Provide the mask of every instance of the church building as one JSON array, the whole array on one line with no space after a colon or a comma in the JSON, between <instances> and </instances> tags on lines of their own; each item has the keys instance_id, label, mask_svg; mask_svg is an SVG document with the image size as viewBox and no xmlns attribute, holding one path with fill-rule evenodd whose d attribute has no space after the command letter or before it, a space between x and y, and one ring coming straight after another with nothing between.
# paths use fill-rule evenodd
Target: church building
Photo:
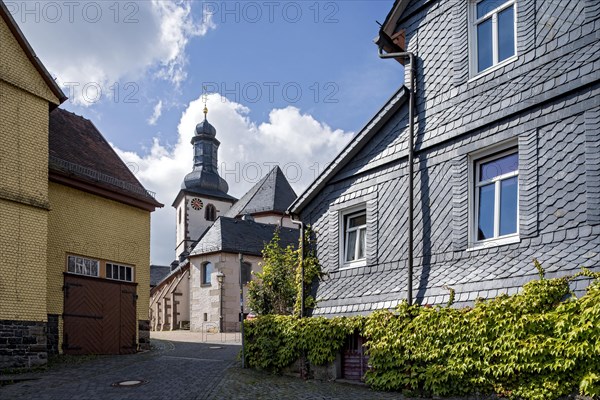
<instances>
[{"instance_id":1,"label":"church building","mask_svg":"<svg viewBox=\"0 0 600 400\"><path fill-rule=\"evenodd\" d=\"M175 260L171 265L172 271L151 290L150 308L151 330L190 329L196 331L228 332L240 330L240 292L243 291L243 311L245 315L251 311L245 305L247 294L246 285L252 278L252 273L261 271L262 250L278 228L282 246L297 245L299 238L298 230L285 212L297 196L279 167L274 167L239 200L228 194L229 186L218 174L218 150L220 143L216 138L216 129L207 120L208 109L204 107L204 120L197 125L191 143L193 147L193 170L185 176L180 190L173 203L176 213L176 237Z\"/></svg>"}]
</instances>

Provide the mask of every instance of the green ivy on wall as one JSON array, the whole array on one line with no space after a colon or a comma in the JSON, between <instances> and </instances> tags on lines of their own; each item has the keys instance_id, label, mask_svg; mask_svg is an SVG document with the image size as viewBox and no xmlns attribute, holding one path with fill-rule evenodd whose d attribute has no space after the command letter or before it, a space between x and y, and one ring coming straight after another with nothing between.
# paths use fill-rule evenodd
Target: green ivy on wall
<instances>
[{"instance_id":1,"label":"green ivy on wall","mask_svg":"<svg viewBox=\"0 0 600 400\"><path fill-rule=\"evenodd\" d=\"M323 365L334 361L348 335L358 331L365 338L370 368L365 377L366 383L376 390L401 391L411 395L437 395L496 394L513 398L536 399L552 399L577 392L593 397L600 396L600 275L585 269L574 277L545 279L543 267L535 261L541 279L526 284L521 292L513 296L501 295L494 299L477 301L474 307L461 308L409 306L404 302L394 311L376 311L367 317L311 318L300 319L293 316L267 315L245 322L248 366L279 372L304 355L311 365ZM569 296L569 280L582 275L593 279L584 297Z\"/></svg>"}]
</instances>

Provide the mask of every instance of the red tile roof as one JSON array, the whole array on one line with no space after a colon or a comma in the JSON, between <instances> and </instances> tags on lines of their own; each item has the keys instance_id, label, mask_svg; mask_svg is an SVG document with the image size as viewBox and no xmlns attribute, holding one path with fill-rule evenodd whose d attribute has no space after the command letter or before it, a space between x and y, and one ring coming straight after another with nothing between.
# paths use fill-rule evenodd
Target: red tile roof
<instances>
[{"instance_id":1,"label":"red tile roof","mask_svg":"<svg viewBox=\"0 0 600 400\"><path fill-rule=\"evenodd\" d=\"M63 109L57 108L50 113L49 128L49 142L50 170L62 174L69 175L109 190L161 207L163 205L156 201L151 193L146 190L90 120L77 115Z\"/></svg>"}]
</instances>

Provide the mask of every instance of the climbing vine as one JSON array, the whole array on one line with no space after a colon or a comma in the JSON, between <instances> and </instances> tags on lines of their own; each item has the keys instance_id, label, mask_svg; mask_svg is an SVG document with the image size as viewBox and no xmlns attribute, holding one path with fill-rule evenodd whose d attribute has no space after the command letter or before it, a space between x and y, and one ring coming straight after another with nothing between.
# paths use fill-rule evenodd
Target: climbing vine
<instances>
[{"instance_id":1,"label":"climbing vine","mask_svg":"<svg viewBox=\"0 0 600 400\"><path fill-rule=\"evenodd\" d=\"M410 306L403 302L393 311L377 311L366 317L332 318L297 318L293 316L262 316L255 320L246 322L247 365L278 372L305 354L311 364L320 365L332 362L343 347L346 337L357 330L365 339L370 368L364 379L375 390L403 391L407 395L443 396L477 394L495 394L512 398L537 399L552 399L577 392L592 397L600 397L600 274L584 269L573 277L546 279L542 266L535 260L540 279L526 284L519 293L511 296L504 294L493 299L477 301L473 307L462 308ZM582 298L569 297L569 281L584 276L592 281Z\"/></svg>"}]
</instances>

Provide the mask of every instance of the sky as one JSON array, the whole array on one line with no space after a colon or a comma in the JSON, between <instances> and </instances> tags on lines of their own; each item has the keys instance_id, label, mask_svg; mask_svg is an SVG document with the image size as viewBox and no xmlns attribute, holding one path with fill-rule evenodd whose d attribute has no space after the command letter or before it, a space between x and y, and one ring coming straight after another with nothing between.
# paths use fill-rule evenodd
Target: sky
<instances>
[{"instance_id":1,"label":"sky","mask_svg":"<svg viewBox=\"0 0 600 400\"><path fill-rule=\"evenodd\" d=\"M3 0L38 56L69 98L61 107L91 120L146 188L165 206L152 214L151 263L167 265L175 258L175 212L171 206L185 175L192 169L192 147L190 142L195 126L203 117L203 93L207 93L208 120L218 130L220 174L228 181L231 195L239 198L275 165L279 165L299 195L353 136L365 125L403 82L402 66L391 60L379 60L373 40L393 2L389 0L297 1L17 1Z\"/></svg>"}]
</instances>

